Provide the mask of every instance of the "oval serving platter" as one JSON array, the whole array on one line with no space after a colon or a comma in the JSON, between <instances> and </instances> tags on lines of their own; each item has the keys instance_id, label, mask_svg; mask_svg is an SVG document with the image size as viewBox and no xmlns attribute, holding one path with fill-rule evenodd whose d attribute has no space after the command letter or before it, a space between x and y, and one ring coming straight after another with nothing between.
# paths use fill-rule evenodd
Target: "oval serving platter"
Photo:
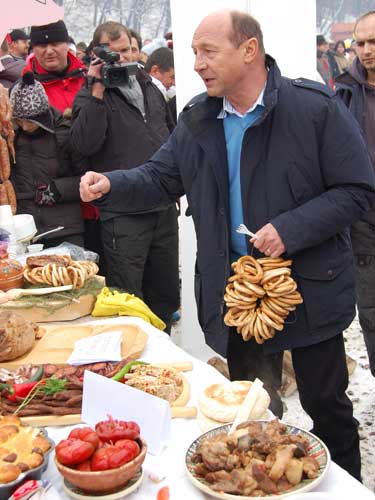
<instances>
[{"instance_id":1,"label":"oval serving platter","mask_svg":"<svg viewBox=\"0 0 375 500\"><path fill-rule=\"evenodd\" d=\"M308 456L314 457L318 462L320 466L318 476L314 479L305 479L300 483L286 492L275 495L266 495L261 497L255 496L248 496L238 495L215 491L210 488L210 484L201 477L196 475L194 469L195 465L192 461L192 456L195 454L198 447L203 441L223 433L228 433L232 424L227 424L208 431L197 438L188 448L185 459L186 470L189 478L196 487L205 493L217 498L225 500L260 500L264 499L271 500L280 500L300 493L304 493L313 489L322 481L329 467L331 458L327 447L318 437L307 431L282 422L287 427L286 434L299 434L308 439L310 445L308 451ZM258 420L264 425L269 421L262 420Z\"/></svg>"}]
</instances>

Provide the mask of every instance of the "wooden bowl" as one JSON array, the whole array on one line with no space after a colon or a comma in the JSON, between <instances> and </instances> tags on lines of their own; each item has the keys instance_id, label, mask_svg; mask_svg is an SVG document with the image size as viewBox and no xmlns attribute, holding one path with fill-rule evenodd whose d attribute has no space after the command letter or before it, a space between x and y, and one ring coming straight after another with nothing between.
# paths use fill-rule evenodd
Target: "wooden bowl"
<instances>
[{"instance_id":1,"label":"wooden bowl","mask_svg":"<svg viewBox=\"0 0 375 500\"><path fill-rule=\"evenodd\" d=\"M58 470L65 479L82 490L89 493L107 493L125 486L137 473L141 468L147 452L147 446L144 440L139 439L137 444L140 444L141 450L138 456L133 460L117 468L103 471L80 471L61 464L55 456L55 463Z\"/></svg>"}]
</instances>

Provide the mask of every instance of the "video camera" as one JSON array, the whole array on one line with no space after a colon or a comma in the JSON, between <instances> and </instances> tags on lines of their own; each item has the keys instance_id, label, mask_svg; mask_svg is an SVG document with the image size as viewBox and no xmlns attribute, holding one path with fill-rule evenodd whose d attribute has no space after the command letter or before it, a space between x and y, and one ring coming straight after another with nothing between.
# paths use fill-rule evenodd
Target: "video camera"
<instances>
[{"instance_id":1,"label":"video camera","mask_svg":"<svg viewBox=\"0 0 375 500\"><path fill-rule=\"evenodd\" d=\"M105 62L101 69L101 78L105 87L111 88L129 85L129 77L136 74L139 67L138 63L119 63L120 55L118 52L110 51L108 44L101 44L93 49L94 54L101 60Z\"/></svg>"}]
</instances>

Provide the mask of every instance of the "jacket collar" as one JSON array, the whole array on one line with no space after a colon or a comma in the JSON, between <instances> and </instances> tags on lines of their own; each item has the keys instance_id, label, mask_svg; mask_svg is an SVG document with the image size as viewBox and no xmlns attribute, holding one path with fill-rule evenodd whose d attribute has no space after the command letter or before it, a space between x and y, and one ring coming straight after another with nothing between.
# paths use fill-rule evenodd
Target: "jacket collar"
<instances>
[{"instance_id":1,"label":"jacket collar","mask_svg":"<svg viewBox=\"0 0 375 500\"><path fill-rule=\"evenodd\" d=\"M60 74L56 73L51 73L44 69L40 64L36 58L34 53L31 55L22 73L29 71L33 71L36 79L41 82L46 82L50 83L56 81L63 80L69 78L79 78L84 76L87 70L83 63L76 57L70 52L69 51L67 55L68 63L67 70Z\"/></svg>"},{"instance_id":2,"label":"jacket collar","mask_svg":"<svg viewBox=\"0 0 375 500\"><path fill-rule=\"evenodd\" d=\"M223 120L217 118L223 106L223 98L219 97L209 97L206 92L192 99L187 105L181 115L181 119L195 139L207 155L207 160L211 164L226 211L229 221L229 185L226 143L223 124ZM268 68L268 77L263 99L265 110L254 126L259 125L267 116L277 103L278 97L278 91L282 82L282 77L279 69L273 57L266 55L266 64Z\"/></svg>"},{"instance_id":3,"label":"jacket collar","mask_svg":"<svg viewBox=\"0 0 375 500\"><path fill-rule=\"evenodd\" d=\"M183 120L191 129L194 135L201 135L202 129L212 125L210 121L216 119L223 107L223 97L209 97L206 92L197 96L190 101L184 109ZM266 65L268 69L268 75L267 82L263 98L264 105L267 113L276 105L278 97L278 90L281 86L282 78L280 71L274 59L270 56L266 54ZM191 113L188 111L193 109L195 110Z\"/></svg>"}]
</instances>

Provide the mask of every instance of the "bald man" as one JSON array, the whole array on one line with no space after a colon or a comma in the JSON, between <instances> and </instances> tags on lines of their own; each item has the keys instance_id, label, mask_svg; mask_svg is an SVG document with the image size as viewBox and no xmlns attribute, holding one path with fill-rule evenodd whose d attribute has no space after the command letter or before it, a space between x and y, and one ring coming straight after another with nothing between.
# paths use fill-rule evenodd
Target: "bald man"
<instances>
[{"instance_id":1,"label":"bald man","mask_svg":"<svg viewBox=\"0 0 375 500\"><path fill-rule=\"evenodd\" d=\"M278 391L280 387L283 349L291 349L301 403L314 422L313 431L326 442L335 461L360 480L360 458L358 433L352 405L345 392L348 380L342 331L349 325L355 315L354 274L353 260L347 227L365 213L374 199L374 176L360 131L345 107L326 86L300 78L292 80L282 77L274 59L265 53L260 25L253 17L241 12L225 10L206 16L196 30L192 42L196 70L206 86L206 92L194 98L181 113L178 124L167 143L144 165L128 172L114 171L104 175L89 171L81 180L81 199L124 211L140 211L186 194L197 235L197 252L195 288L199 320L208 345L227 358L231 380L261 378L271 396L271 409L281 417L282 407ZM284 329L261 345L252 338L246 342L233 328L228 329L223 322L225 288L231 272L231 263L241 255L293 258L292 272L305 301L287 317ZM251 240L235 231L241 222L256 233Z\"/></svg>"}]
</instances>

